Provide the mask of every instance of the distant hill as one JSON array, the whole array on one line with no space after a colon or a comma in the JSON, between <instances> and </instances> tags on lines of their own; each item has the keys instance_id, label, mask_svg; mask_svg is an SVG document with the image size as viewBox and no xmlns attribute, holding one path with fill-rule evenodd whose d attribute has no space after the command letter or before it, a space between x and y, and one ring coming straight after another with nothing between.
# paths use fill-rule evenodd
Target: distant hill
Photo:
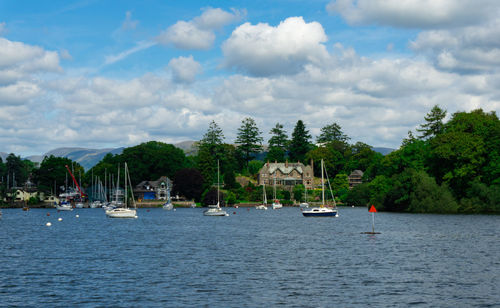
<instances>
[{"instance_id":1,"label":"distant hill","mask_svg":"<svg viewBox=\"0 0 500 308\"><path fill-rule=\"evenodd\" d=\"M88 170L94 166L103 159L106 154L110 153L114 155L122 153L124 147L117 148L93 149L74 147L63 147L54 149L42 155L34 155L23 158L28 159L34 162L39 163L43 161L44 157L52 155L58 157L66 157L77 162L85 168L85 170ZM184 141L173 145L183 150L188 156L197 154L196 141ZM373 150L382 154L386 155L395 150L394 149L382 147L372 147ZM267 152L267 146L264 146L264 151L257 155L257 159L265 159ZM0 156L5 163L6 158L9 154L4 152L0 152Z\"/></svg>"},{"instance_id":2,"label":"distant hill","mask_svg":"<svg viewBox=\"0 0 500 308\"><path fill-rule=\"evenodd\" d=\"M376 152L383 154L381 155L386 155L394 151L395 151L395 149L382 147L372 147L372 150Z\"/></svg>"}]
</instances>

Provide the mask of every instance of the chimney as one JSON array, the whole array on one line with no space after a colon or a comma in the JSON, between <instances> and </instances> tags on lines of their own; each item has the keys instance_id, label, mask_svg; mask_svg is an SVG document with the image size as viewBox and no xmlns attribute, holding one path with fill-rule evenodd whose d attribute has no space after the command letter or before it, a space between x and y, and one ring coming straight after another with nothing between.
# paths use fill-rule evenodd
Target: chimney
<instances>
[{"instance_id":1,"label":"chimney","mask_svg":"<svg viewBox=\"0 0 500 308\"><path fill-rule=\"evenodd\" d=\"M312 171L311 178L314 179L314 162L312 158L311 161L311 167Z\"/></svg>"},{"instance_id":2,"label":"chimney","mask_svg":"<svg viewBox=\"0 0 500 308\"><path fill-rule=\"evenodd\" d=\"M285 168L288 168L288 159L286 159L285 166Z\"/></svg>"}]
</instances>

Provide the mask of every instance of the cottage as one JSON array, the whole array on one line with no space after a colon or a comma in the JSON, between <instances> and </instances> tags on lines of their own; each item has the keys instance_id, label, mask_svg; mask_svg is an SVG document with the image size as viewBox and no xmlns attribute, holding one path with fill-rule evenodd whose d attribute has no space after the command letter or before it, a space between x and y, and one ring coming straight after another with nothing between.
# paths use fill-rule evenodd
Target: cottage
<instances>
[{"instance_id":1,"label":"cottage","mask_svg":"<svg viewBox=\"0 0 500 308\"><path fill-rule=\"evenodd\" d=\"M258 176L259 185L264 185L272 186L276 180L276 185L286 188L291 188L297 184L301 184L305 185L307 189L312 189L314 176L313 171L313 167L309 165L307 166L299 162L295 163L290 163L287 161L284 163L271 163L267 162L260 170Z\"/></svg>"},{"instance_id":2,"label":"cottage","mask_svg":"<svg viewBox=\"0 0 500 308\"><path fill-rule=\"evenodd\" d=\"M161 176L158 180L154 181L143 181L138 184L134 189L134 196L139 199L146 200L166 200L168 196L168 190L171 188L172 184L171 180L165 176Z\"/></svg>"},{"instance_id":3,"label":"cottage","mask_svg":"<svg viewBox=\"0 0 500 308\"><path fill-rule=\"evenodd\" d=\"M363 171L359 170L355 170L351 172L352 173L348 176L349 188L351 189L356 186L362 183Z\"/></svg>"}]
</instances>

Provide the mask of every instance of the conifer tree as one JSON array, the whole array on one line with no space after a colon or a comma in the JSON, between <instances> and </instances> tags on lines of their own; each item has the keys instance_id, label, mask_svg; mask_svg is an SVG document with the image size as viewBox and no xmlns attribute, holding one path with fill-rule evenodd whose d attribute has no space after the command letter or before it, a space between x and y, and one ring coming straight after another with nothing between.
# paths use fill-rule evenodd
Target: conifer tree
<instances>
[{"instance_id":1,"label":"conifer tree","mask_svg":"<svg viewBox=\"0 0 500 308\"><path fill-rule=\"evenodd\" d=\"M262 150L262 142L263 138L260 136L261 134L254 120L248 117L243 120L241 126L238 131L236 142L239 146L238 146L242 153L247 166L249 161L258 153Z\"/></svg>"},{"instance_id":2,"label":"conifer tree","mask_svg":"<svg viewBox=\"0 0 500 308\"><path fill-rule=\"evenodd\" d=\"M286 149L289 142L287 137L286 132L283 128L283 124L277 123L275 127L271 129L270 134L271 132L272 136L269 140L269 146L267 158L270 161L274 161L283 162L285 159Z\"/></svg>"},{"instance_id":3,"label":"conifer tree","mask_svg":"<svg viewBox=\"0 0 500 308\"><path fill-rule=\"evenodd\" d=\"M417 131L423 134L418 138L422 139L426 139L434 137L443 132L444 125L442 121L446 116L446 111L441 109L437 104L431 110L424 118L427 122L421 125L421 128L417 128Z\"/></svg>"},{"instance_id":4,"label":"conifer tree","mask_svg":"<svg viewBox=\"0 0 500 308\"><path fill-rule=\"evenodd\" d=\"M310 140L311 136L305 126L302 120L298 120L298 121L293 131L289 149L289 154L290 160L295 161L304 161L306 153L311 149Z\"/></svg>"}]
</instances>

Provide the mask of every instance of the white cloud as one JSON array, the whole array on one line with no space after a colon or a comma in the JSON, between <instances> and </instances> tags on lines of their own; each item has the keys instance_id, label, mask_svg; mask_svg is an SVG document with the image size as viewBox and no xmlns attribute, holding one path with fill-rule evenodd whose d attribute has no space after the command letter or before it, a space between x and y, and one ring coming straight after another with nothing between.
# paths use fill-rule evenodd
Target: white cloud
<instances>
[{"instance_id":1,"label":"white cloud","mask_svg":"<svg viewBox=\"0 0 500 308\"><path fill-rule=\"evenodd\" d=\"M293 74L299 72L307 63L319 63L328 58L328 54L323 43L327 41L327 37L321 25L316 22L306 23L302 17L290 17L280 23L276 28L266 24L253 25L246 23L234 30L230 38L224 42L222 47L225 58L225 66L258 76L264 76L278 74Z\"/></svg>"},{"instance_id":2,"label":"white cloud","mask_svg":"<svg viewBox=\"0 0 500 308\"><path fill-rule=\"evenodd\" d=\"M4 38L0 38L0 75L2 70L16 68L16 70L20 70L26 72L37 72L46 71L57 72L61 71L59 64L59 58L57 52L47 51L39 47L27 45L23 43L10 41Z\"/></svg>"},{"instance_id":3,"label":"white cloud","mask_svg":"<svg viewBox=\"0 0 500 308\"><path fill-rule=\"evenodd\" d=\"M139 22L136 20L132 20L132 12L128 11L126 13L126 17L123 23L122 24L122 30L135 30Z\"/></svg>"},{"instance_id":4,"label":"white cloud","mask_svg":"<svg viewBox=\"0 0 500 308\"><path fill-rule=\"evenodd\" d=\"M500 18L485 24L447 30L439 30L425 31L420 33L415 40L410 43L410 47L415 51L427 55L440 69L475 72L480 71L498 71L500 68L500 39Z\"/></svg>"},{"instance_id":5,"label":"white cloud","mask_svg":"<svg viewBox=\"0 0 500 308\"><path fill-rule=\"evenodd\" d=\"M158 43L151 41L141 41L135 44L137 45L127 50L115 55L109 55L105 57L105 61L104 65L109 65L115 63L124 59L131 55L156 45Z\"/></svg>"},{"instance_id":6,"label":"white cloud","mask_svg":"<svg viewBox=\"0 0 500 308\"><path fill-rule=\"evenodd\" d=\"M333 14L340 14L348 23L353 25L372 24L409 28L432 28L451 27L475 24L479 21L494 17L497 13L499 5L498 1L494 0L382 0L333 0L327 6L327 11Z\"/></svg>"},{"instance_id":7,"label":"white cloud","mask_svg":"<svg viewBox=\"0 0 500 308\"><path fill-rule=\"evenodd\" d=\"M170 60L168 67L172 72L174 81L182 83L190 83L194 82L197 74L201 72L202 68L198 62L194 60L192 56L187 57L181 57Z\"/></svg>"},{"instance_id":8,"label":"white cloud","mask_svg":"<svg viewBox=\"0 0 500 308\"><path fill-rule=\"evenodd\" d=\"M201 16L197 17L190 21L180 21L161 32L159 36L155 39L161 44L166 45L172 45L179 49L192 50L190 49L203 50L207 50L211 48L215 40L215 31L228 24L236 21L240 19L244 13L235 10L231 13L222 10L218 8L216 9L211 8L204 11Z\"/></svg>"}]
</instances>

